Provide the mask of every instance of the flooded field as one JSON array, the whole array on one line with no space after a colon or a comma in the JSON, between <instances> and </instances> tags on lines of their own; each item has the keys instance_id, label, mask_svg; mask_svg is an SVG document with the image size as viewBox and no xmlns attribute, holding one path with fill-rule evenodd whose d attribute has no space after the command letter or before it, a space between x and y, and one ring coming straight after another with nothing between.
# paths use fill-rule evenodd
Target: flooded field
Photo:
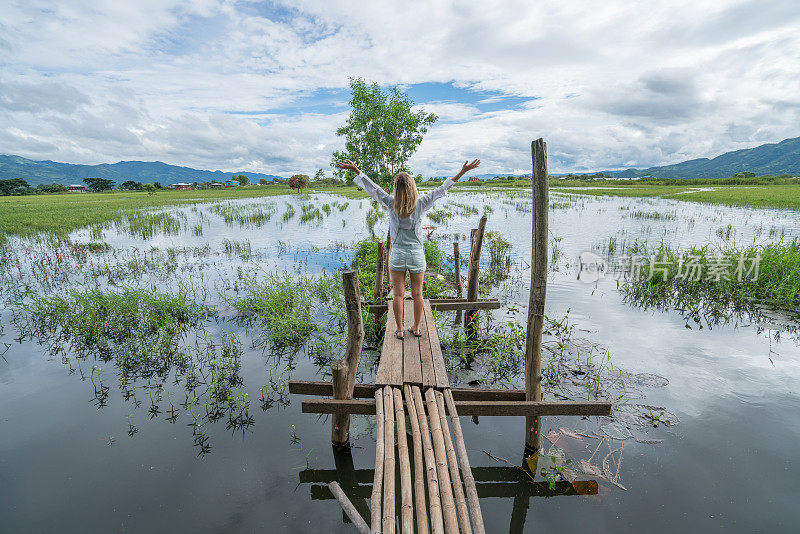
<instances>
[{"instance_id":1,"label":"flooded field","mask_svg":"<svg viewBox=\"0 0 800 534\"><path fill-rule=\"evenodd\" d=\"M74 232L68 239L8 237L0 246L0 503L0 531L55 531L352 532L338 505L318 485L335 477L359 507L370 494L362 491L374 459L374 420L365 416L352 417L352 456L332 453L329 420L300 412L300 397L288 395L288 379L329 380L330 361L343 355L345 322L338 270L352 265L360 241L387 233L388 217L366 200L314 194L225 201L156 210ZM800 237L798 212L713 206L671 200L590 196L551 192L544 398L609 399L615 402L614 418L547 417L542 427L544 451L534 486L520 469L496 469L523 465L524 418L461 418L488 531L633 532L794 532L800 519L795 507L796 445L800 436L800 352L796 317L789 311L690 320L683 310L631 303L612 274L588 284L578 280L580 254L591 252L611 263L620 255L660 246L720 248L784 242ZM502 309L481 313L482 347L470 350L452 311L437 314L453 386L520 387L530 274L531 194L512 190L485 193L451 192L425 219L443 280L452 272L452 241L467 255L470 229L487 213L481 284L487 295L502 300ZM559 468L564 466L599 483L598 495L561 495ZM360 382L373 382L380 342L369 331L360 365ZM454 297L447 283L433 277L428 289ZM362 279L362 294L371 295L372 280Z\"/></svg>"}]
</instances>

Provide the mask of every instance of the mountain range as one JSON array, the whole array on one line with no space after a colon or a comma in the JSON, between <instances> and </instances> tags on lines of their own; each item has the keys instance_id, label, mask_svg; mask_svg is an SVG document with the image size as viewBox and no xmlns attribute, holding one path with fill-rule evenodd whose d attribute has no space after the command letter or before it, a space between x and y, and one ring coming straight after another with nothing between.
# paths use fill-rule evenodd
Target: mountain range
<instances>
[{"instance_id":1,"label":"mountain range","mask_svg":"<svg viewBox=\"0 0 800 534\"><path fill-rule=\"evenodd\" d=\"M629 169L622 171L604 171L608 173L621 178L628 178L639 177L648 175L660 178L727 178L736 173L746 171L753 172L757 175L776 175L787 173L796 176L800 175L800 137L784 139L778 143L766 144L751 148L728 152L713 158L700 158L669 165L652 167L645 169Z\"/></svg>"},{"instance_id":2,"label":"mountain range","mask_svg":"<svg viewBox=\"0 0 800 534\"><path fill-rule=\"evenodd\" d=\"M179 182L191 182L223 181L240 172L229 172L201 170L159 162L123 161L111 164L87 165L73 164L50 161L36 161L13 155L0 155L0 179L23 178L33 187L40 184L59 183L66 185L73 183L82 183L83 178L96 177L114 180L119 184L127 180L146 182L159 182L163 185ZM778 143L766 144L751 148L728 152L713 158L699 158L675 164L641 169L632 168L620 171L603 171L621 178L634 178L648 175L661 178L722 178L729 177L738 172L749 171L757 175L790 173L795 176L800 175L800 137L783 140ZM270 181L282 176L243 171L253 184L263 178ZM476 175L480 179L508 175L500 173Z\"/></svg>"},{"instance_id":3,"label":"mountain range","mask_svg":"<svg viewBox=\"0 0 800 534\"><path fill-rule=\"evenodd\" d=\"M0 179L23 178L33 187L42 184L59 183L65 185L76 183L83 184L83 178L95 177L113 180L119 184L127 180L139 181L147 183L158 182L164 185L181 182L205 182L214 180L220 182L227 180L240 172L229 172L200 170L187 167L171 165L162 162L122 161L111 164L87 165L73 164L50 161L36 161L13 155L0 155ZM256 183L262 178L269 181L281 177L276 175L242 171L249 179L251 183Z\"/></svg>"}]
</instances>

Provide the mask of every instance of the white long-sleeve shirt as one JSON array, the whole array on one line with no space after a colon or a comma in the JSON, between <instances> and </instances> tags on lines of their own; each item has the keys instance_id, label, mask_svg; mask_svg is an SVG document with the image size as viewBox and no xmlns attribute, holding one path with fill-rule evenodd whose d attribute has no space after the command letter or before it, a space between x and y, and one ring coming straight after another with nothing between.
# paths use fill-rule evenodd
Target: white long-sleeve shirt
<instances>
[{"instance_id":1,"label":"white long-sleeve shirt","mask_svg":"<svg viewBox=\"0 0 800 534\"><path fill-rule=\"evenodd\" d=\"M422 243L422 226L420 222L423 214L431 208L436 200L444 196L449 188L455 183L451 178L446 179L440 186L419 197L414 212L408 217L400 218L393 208L394 202L394 197L386 192L382 188L367 177L364 173L360 172L354 180L355 184L363 188L368 195L390 212L390 238L393 243L399 228L409 229L413 227L418 238Z\"/></svg>"}]
</instances>

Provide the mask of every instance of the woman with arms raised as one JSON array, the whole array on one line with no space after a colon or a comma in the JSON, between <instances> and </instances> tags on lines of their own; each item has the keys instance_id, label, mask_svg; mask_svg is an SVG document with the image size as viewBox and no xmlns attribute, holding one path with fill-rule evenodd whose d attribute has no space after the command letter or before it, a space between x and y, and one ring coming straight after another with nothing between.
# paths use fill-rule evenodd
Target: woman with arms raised
<instances>
[{"instance_id":1,"label":"woman with arms raised","mask_svg":"<svg viewBox=\"0 0 800 534\"><path fill-rule=\"evenodd\" d=\"M409 329L413 335L420 337L420 326L423 310L422 288L426 266L426 261L422 239L422 215L431 208L435 200L445 195L447 190L465 174L479 166L481 160L475 159L471 163L465 162L460 171L452 178L445 180L443 184L422 196L419 195L415 181L407 172L399 172L394 179L394 194L390 195L361 172L356 165L349 160L336 163L337 167L353 171L357 173L354 183L364 189L368 195L390 212L390 236L392 245L389 257L389 267L393 293L392 305L396 324L395 336L399 339L404 339L403 318L403 300L405 296L405 275L409 272L414 313L413 328Z\"/></svg>"}]
</instances>

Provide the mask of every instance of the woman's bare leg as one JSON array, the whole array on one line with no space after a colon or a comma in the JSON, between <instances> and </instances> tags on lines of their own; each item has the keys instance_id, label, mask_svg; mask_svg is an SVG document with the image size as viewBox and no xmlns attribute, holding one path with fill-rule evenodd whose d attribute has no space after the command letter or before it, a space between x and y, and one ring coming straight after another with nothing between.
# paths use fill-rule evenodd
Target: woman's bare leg
<instances>
[{"instance_id":1,"label":"woman's bare leg","mask_svg":"<svg viewBox=\"0 0 800 534\"><path fill-rule=\"evenodd\" d=\"M393 310L396 323L396 330L403 332L403 302L405 295L405 280L406 272L390 270L390 275L392 283L392 292L393 296L392 303Z\"/></svg>"},{"instance_id":2,"label":"woman's bare leg","mask_svg":"<svg viewBox=\"0 0 800 534\"><path fill-rule=\"evenodd\" d=\"M423 291L424 271L421 273L409 273L411 282L411 292L413 301L414 317L413 327L415 331L419 330L423 312Z\"/></svg>"}]
</instances>

